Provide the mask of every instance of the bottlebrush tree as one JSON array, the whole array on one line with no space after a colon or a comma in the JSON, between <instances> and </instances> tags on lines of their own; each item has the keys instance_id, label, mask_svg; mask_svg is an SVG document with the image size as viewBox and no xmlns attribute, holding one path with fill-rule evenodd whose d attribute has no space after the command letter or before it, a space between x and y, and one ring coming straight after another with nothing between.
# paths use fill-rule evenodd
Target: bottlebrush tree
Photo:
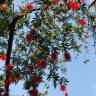
<instances>
[{"instance_id":1,"label":"bottlebrush tree","mask_svg":"<svg viewBox=\"0 0 96 96\"><path fill-rule=\"evenodd\" d=\"M58 63L71 61L72 57L72 55L70 52L74 51L80 53L80 48L86 44L85 40L88 40L88 38L92 37L94 41L94 46L95 44L96 32L96 18L95 10L91 11L88 7L88 5L82 0L23 0L25 1L21 0L23 2L20 5L16 4L15 0L0 0L0 61L5 61L5 66L0 69L4 74L0 74L0 94L3 96L9 96L9 87L12 83L16 83L17 84L19 80L24 80L24 88L28 91L28 95L31 96L41 96L39 92L38 93L38 88L39 84L45 80L52 81L55 87L59 85L60 85L60 89L61 91L65 91L65 96L68 96L68 93L66 92L66 88L68 81L65 75L59 75L61 74L58 72L64 73L65 66L64 68L59 64ZM62 53L63 55L60 54Z\"/></svg>"}]
</instances>

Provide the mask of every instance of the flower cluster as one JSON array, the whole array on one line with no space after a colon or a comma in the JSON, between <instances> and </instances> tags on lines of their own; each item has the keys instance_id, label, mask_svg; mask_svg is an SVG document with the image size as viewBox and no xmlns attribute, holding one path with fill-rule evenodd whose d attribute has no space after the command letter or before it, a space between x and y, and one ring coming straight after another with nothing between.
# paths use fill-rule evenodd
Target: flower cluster
<instances>
[{"instance_id":1,"label":"flower cluster","mask_svg":"<svg viewBox=\"0 0 96 96\"><path fill-rule=\"evenodd\" d=\"M62 84L60 87L60 90L64 92L64 96L68 96L68 92L66 90L66 84Z\"/></svg>"},{"instance_id":2,"label":"flower cluster","mask_svg":"<svg viewBox=\"0 0 96 96\"><path fill-rule=\"evenodd\" d=\"M81 25L85 25L86 24L86 20L84 18L80 18L82 19L79 19L79 24Z\"/></svg>"},{"instance_id":3,"label":"flower cluster","mask_svg":"<svg viewBox=\"0 0 96 96\"><path fill-rule=\"evenodd\" d=\"M51 55L50 59L53 61L57 61L58 57L58 53L56 52L52 52Z\"/></svg>"},{"instance_id":4,"label":"flower cluster","mask_svg":"<svg viewBox=\"0 0 96 96\"><path fill-rule=\"evenodd\" d=\"M34 65L34 66L36 69L39 68L45 69L47 67L47 63L44 59L40 59L36 61Z\"/></svg>"},{"instance_id":5,"label":"flower cluster","mask_svg":"<svg viewBox=\"0 0 96 96\"><path fill-rule=\"evenodd\" d=\"M15 67L11 64L7 64L6 69L10 71L11 70Z\"/></svg>"},{"instance_id":6,"label":"flower cluster","mask_svg":"<svg viewBox=\"0 0 96 96\"><path fill-rule=\"evenodd\" d=\"M69 1L67 5L69 9L70 7L73 11L78 9L79 8L79 4L73 0L72 0L70 1Z\"/></svg>"},{"instance_id":7,"label":"flower cluster","mask_svg":"<svg viewBox=\"0 0 96 96\"><path fill-rule=\"evenodd\" d=\"M31 90L29 90L29 96L38 96L38 90L34 88Z\"/></svg>"},{"instance_id":8,"label":"flower cluster","mask_svg":"<svg viewBox=\"0 0 96 96\"><path fill-rule=\"evenodd\" d=\"M5 61L6 59L6 55L7 54L3 53L1 54L0 55L0 60Z\"/></svg>"},{"instance_id":9,"label":"flower cluster","mask_svg":"<svg viewBox=\"0 0 96 96\"><path fill-rule=\"evenodd\" d=\"M71 56L69 52L65 52L64 55L65 62L66 61L70 61L71 60Z\"/></svg>"},{"instance_id":10,"label":"flower cluster","mask_svg":"<svg viewBox=\"0 0 96 96\"><path fill-rule=\"evenodd\" d=\"M55 5L61 0L50 0L51 4Z\"/></svg>"},{"instance_id":11,"label":"flower cluster","mask_svg":"<svg viewBox=\"0 0 96 96\"><path fill-rule=\"evenodd\" d=\"M0 61L4 61L9 58L6 56L9 54L11 54L11 57L9 61L12 63L6 64L5 65L6 77L4 77L3 81L5 85L10 85L10 84L15 82L16 80L16 84L19 80L23 79L25 80L25 84L24 88L28 90L29 96L38 96L39 92L38 93L38 88L39 84L42 84L44 76L46 76L46 79L51 80L53 80L54 86L58 85L56 84L63 84L60 86L60 90L64 92L64 96L68 96L68 92L66 90L67 82L64 77L59 76L59 72L57 71L61 70L63 74L63 70L62 70L58 68L62 67L59 63L63 62L61 61L68 62L72 60L72 56L70 52L74 50L74 52L80 52L79 49L80 47L78 43L79 39L78 38L83 42L83 38L86 33L85 30L90 25L90 30L92 26L93 27L95 19L94 19L92 14L87 13L88 10L86 10L87 8L85 5L84 0L40 0L29 2L26 4L19 6L20 10L17 11L17 9L13 11L12 7L13 1L12 4L8 4L12 1L1 4L0 2L0 34L3 38L4 35L4 42L12 35L8 35L11 33L9 29L11 29L9 25L9 24L14 25L16 25L13 32L17 31L19 31L14 34L15 36L14 41L13 43L17 46L15 46L9 51L13 53L8 53L7 54L7 55L4 53L0 53ZM3 42L1 42L0 45L0 50L3 46L8 46L2 51L8 51L7 48L9 49L11 44L7 44L3 45ZM27 27L28 31L29 32L24 32L26 27ZM87 20L88 15L89 16L90 16L89 20ZM0 38L0 41L3 41L3 40L0 36ZM58 58L62 56L63 60L60 58ZM46 74L47 70L49 72ZM13 7L18 5L13 4L15 5ZM6 12L6 14L3 13ZM88 21L88 26L87 24ZM6 29L5 27L6 24ZM77 36L76 38L74 37Z\"/></svg>"},{"instance_id":12,"label":"flower cluster","mask_svg":"<svg viewBox=\"0 0 96 96\"><path fill-rule=\"evenodd\" d=\"M8 85L12 83L14 79L13 76L9 75L11 76L7 76L9 77L5 79L7 80L4 80L4 84Z\"/></svg>"},{"instance_id":13,"label":"flower cluster","mask_svg":"<svg viewBox=\"0 0 96 96\"><path fill-rule=\"evenodd\" d=\"M33 84L34 83L36 82L37 83L41 83L43 78L41 77L43 76L32 76L31 80Z\"/></svg>"},{"instance_id":14,"label":"flower cluster","mask_svg":"<svg viewBox=\"0 0 96 96\"><path fill-rule=\"evenodd\" d=\"M26 35L26 39L25 37L26 41L31 42L32 40L32 34L30 34Z\"/></svg>"}]
</instances>

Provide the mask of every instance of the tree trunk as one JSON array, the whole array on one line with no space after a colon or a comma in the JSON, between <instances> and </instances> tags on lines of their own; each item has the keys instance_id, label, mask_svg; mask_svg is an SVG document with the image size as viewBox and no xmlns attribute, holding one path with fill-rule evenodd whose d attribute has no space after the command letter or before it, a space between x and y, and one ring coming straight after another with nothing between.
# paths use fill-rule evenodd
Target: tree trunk
<instances>
[{"instance_id":1,"label":"tree trunk","mask_svg":"<svg viewBox=\"0 0 96 96\"><path fill-rule=\"evenodd\" d=\"M9 34L8 45L7 50L7 54L6 58L5 67L10 63L10 60L12 47L14 35L16 22L21 18L23 17L22 14L21 16L17 16L13 18L12 22L10 23L9 30L10 33ZM9 96L9 84L5 84L5 91L4 96ZM7 69L5 69L6 81L9 77L9 74L7 73L9 73Z\"/></svg>"}]
</instances>

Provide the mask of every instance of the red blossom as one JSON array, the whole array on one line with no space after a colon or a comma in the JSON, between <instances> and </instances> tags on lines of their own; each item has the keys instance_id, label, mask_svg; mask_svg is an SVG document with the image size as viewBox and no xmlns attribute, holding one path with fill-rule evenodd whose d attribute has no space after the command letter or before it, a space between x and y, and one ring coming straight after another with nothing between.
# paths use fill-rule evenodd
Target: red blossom
<instances>
[{"instance_id":1,"label":"red blossom","mask_svg":"<svg viewBox=\"0 0 96 96\"><path fill-rule=\"evenodd\" d=\"M31 4L27 4L24 6L28 9L32 10L33 9L33 5Z\"/></svg>"},{"instance_id":2,"label":"red blossom","mask_svg":"<svg viewBox=\"0 0 96 96\"><path fill-rule=\"evenodd\" d=\"M39 82L37 83L41 83L43 78L40 76L32 76L32 80L31 78L32 82L32 83Z\"/></svg>"},{"instance_id":3,"label":"red blossom","mask_svg":"<svg viewBox=\"0 0 96 96\"><path fill-rule=\"evenodd\" d=\"M15 75L16 79L20 79L21 78L21 74L17 72L16 74L15 72Z\"/></svg>"},{"instance_id":4,"label":"red blossom","mask_svg":"<svg viewBox=\"0 0 96 96\"><path fill-rule=\"evenodd\" d=\"M14 80L13 76L10 75L5 81L4 79L4 84L8 85Z\"/></svg>"},{"instance_id":5,"label":"red blossom","mask_svg":"<svg viewBox=\"0 0 96 96\"><path fill-rule=\"evenodd\" d=\"M38 80L37 79L36 76L32 76L31 80L33 84L34 83Z\"/></svg>"},{"instance_id":6,"label":"red blossom","mask_svg":"<svg viewBox=\"0 0 96 96\"><path fill-rule=\"evenodd\" d=\"M6 61L6 55L7 54L3 53L0 55L0 59L4 61L5 59Z\"/></svg>"},{"instance_id":7,"label":"red blossom","mask_svg":"<svg viewBox=\"0 0 96 96\"><path fill-rule=\"evenodd\" d=\"M32 42L32 34L28 34L27 36L26 34L26 41L30 42L31 40Z\"/></svg>"},{"instance_id":8,"label":"red blossom","mask_svg":"<svg viewBox=\"0 0 96 96\"><path fill-rule=\"evenodd\" d=\"M10 75L8 79L10 82L14 80L13 76Z\"/></svg>"},{"instance_id":9,"label":"red blossom","mask_svg":"<svg viewBox=\"0 0 96 96\"><path fill-rule=\"evenodd\" d=\"M8 80L4 80L4 84L7 85L9 85L11 82Z\"/></svg>"},{"instance_id":10,"label":"red blossom","mask_svg":"<svg viewBox=\"0 0 96 96\"><path fill-rule=\"evenodd\" d=\"M55 5L60 1L58 0L51 0L51 2L50 0L51 4Z\"/></svg>"},{"instance_id":11,"label":"red blossom","mask_svg":"<svg viewBox=\"0 0 96 96\"><path fill-rule=\"evenodd\" d=\"M56 52L52 52L51 55L51 59L52 61L56 61L58 58L58 53Z\"/></svg>"},{"instance_id":12,"label":"red blossom","mask_svg":"<svg viewBox=\"0 0 96 96\"><path fill-rule=\"evenodd\" d=\"M12 70L14 66L13 65L9 63L9 65L8 63L6 67L8 70Z\"/></svg>"},{"instance_id":13,"label":"red blossom","mask_svg":"<svg viewBox=\"0 0 96 96\"><path fill-rule=\"evenodd\" d=\"M67 93L66 91L64 96L68 96L68 91Z\"/></svg>"},{"instance_id":14,"label":"red blossom","mask_svg":"<svg viewBox=\"0 0 96 96\"><path fill-rule=\"evenodd\" d=\"M42 60L37 60L34 65L35 65L35 67L36 69L40 67L41 61Z\"/></svg>"},{"instance_id":15,"label":"red blossom","mask_svg":"<svg viewBox=\"0 0 96 96\"><path fill-rule=\"evenodd\" d=\"M79 0L77 1L81 4L84 3L84 0Z\"/></svg>"},{"instance_id":16,"label":"red blossom","mask_svg":"<svg viewBox=\"0 0 96 96\"><path fill-rule=\"evenodd\" d=\"M80 18L82 19L79 19L79 24L81 25L85 25L86 24L86 20L84 18Z\"/></svg>"},{"instance_id":17,"label":"red blossom","mask_svg":"<svg viewBox=\"0 0 96 96\"><path fill-rule=\"evenodd\" d=\"M60 90L63 91L67 90L66 89L66 85L64 84L60 86Z\"/></svg>"},{"instance_id":18,"label":"red blossom","mask_svg":"<svg viewBox=\"0 0 96 96\"><path fill-rule=\"evenodd\" d=\"M78 9L79 5L78 3L73 1L73 0L69 1L67 4L68 8L71 8L73 11Z\"/></svg>"},{"instance_id":19,"label":"red blossom","mask_svg":"<svg viewBox=\"0 0 96 96\"><path fill-rule=\"evenodd\" d=\"M37 82L40 83L41 83L43 78L40 76L37 77Z\"/></svg>"},{"instance_id":20,"label":"red blossom","mask_svg":"<svg viewBox=\"0 0 96 96\"><path fill-rule=\"evenodd\" d=\"M41 68L45 69L47 66L47 62L45 60L41 60Z\"/></svg>"},{"instance_id":21,"label":"red blossom","mask_svg":"<svg viewBox=\"0 0 96 96\"><path fill-rule=\"evenodd\" d=\"M29 96L38 96L38 90L34 88L33 89L29 91Z\"/></svg>"},{"instance_id":22,"label":"red blossom","mask_svg":"<svg viewBox=\"0 0 96 96\"><path fill-rule=\"evenodd\" d=\"M70 61L71 60L71 56L69 52L65 52L64 55L64 57L66 61Z\"/></svg>"},{"instance_id":23,"label":"red blossom","mask_svg":"<svg viewBox=\"0 0 96 96\"><path fill-rule=\"evenodd\" d=\"M47 62L45 61L46 60L40 59L36 61L35 64L35 68L40 68L45 69L47 66Z\"/></svg>"}]
</instances>

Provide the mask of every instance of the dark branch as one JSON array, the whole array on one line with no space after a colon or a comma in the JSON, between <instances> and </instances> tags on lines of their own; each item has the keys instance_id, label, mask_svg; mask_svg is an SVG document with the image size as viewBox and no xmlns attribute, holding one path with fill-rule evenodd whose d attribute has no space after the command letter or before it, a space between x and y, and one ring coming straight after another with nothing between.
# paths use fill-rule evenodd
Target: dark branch
<instances>
[{"instance_id":1,"label":"dark branch","mask_svg":"<svg viewBox=\"0 0 96 96\"><path fill-rule=\"evenodd\" d=\"M10 63L10 59L12 47L14 35L16 22L25 15L21 15L19 16L14 17L11 23L10 22L9 31L10 32L9 35L8 45L7 52L7 56L5 64L6 67L8 63L9 64ZM5 96L9 96L9 85L6 85L5 83L5 91L6 91L4 95ZM6 73L6 80L9 76L8 71L7 69L5 75Z\"/></svg>"},{"instance_id":2,"label":"dark branch","mask_svg":"<svg viewBox=\"0 0 96 96\"><path fill-rule=\"evenodd\" d=\"M96 0L94 0L89 6L89 8L93 6L96 2Z\"/></svg>"}]
</instances>

